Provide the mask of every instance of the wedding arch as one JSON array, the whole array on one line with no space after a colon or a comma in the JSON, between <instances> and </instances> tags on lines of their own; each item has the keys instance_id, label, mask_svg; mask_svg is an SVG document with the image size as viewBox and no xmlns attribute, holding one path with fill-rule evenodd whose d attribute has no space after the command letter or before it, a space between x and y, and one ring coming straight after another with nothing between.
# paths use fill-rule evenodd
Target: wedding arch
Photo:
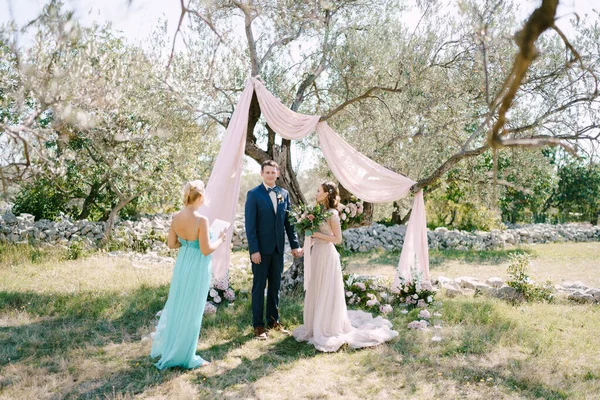
<instances>
[{"instance_id":1,"label":"wedding arch","mask_svg":"<svg viewBox=\"0 0 600 400\"><path fill-rule=\"evenodd\" d=\"M318 116L299 114L289 109L270 93L257 78L249 78L227 128L218 156L206 187L206 203L201 211L212 221L217 218L228 221L234 221L239 196L240 182L247 130L250 105L254 92L258 99L261 111L267 123L274 131L285 139L298 140L316 130L321 149L330 169L342 185L358 198L373 203L391 202L408 196L411 188L416 182L402 175L396 173L380 165L359 152L347 143ZM422 272L424 280L429 280L429 261L423 193L420 189L415 195L414 202L399 262L396 271L393 287L398 285L400 276L409 279L411 266L417 268ZM216 280L226 276L230 262L230 245L233 233L230 229L227 239L227 246L221 246L213 254L213 274ZM310 251L305 251L305 280L310 271ZM304 245L310 246L310 241Z\"/></svg>"}]
</instances>

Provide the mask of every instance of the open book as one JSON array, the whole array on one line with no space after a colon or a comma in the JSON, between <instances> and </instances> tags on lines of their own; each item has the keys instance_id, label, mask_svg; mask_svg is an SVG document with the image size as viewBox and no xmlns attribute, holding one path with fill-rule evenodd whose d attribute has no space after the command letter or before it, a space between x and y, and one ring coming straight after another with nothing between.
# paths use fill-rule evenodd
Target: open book
<instances>
[{"instance_id":1,"label":"open book","mask_svg":"<svg viewBox=\"0 0 600 400\"><path fill-rule=\"evenodd\" d=\"M212 223L209 229L211 231L215 234L219 234L221 232L225 229L228 229L231 225L231 223L223 220L217 219L215 219Z\"/></svg>"}]
</instances>

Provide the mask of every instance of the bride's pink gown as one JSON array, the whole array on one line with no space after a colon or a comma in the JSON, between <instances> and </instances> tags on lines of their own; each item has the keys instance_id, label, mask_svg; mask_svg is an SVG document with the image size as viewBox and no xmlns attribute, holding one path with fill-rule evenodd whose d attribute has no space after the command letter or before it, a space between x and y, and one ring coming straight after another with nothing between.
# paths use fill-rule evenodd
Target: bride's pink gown
<instances>
[{"instance_id":1,"label":"bride's pink gown","mask_svg":"<svg viewBox=\"0 0 600 400\"><path fill-rule=\"evenodd\" d=\"M345 302L345 294L340 259L333 243L315 239L311 254L311 272L305 295L304 310L304 324L293 330L293 336L299 341L306 341L314 345L316 349L325 352L335 352L343 345L347 343L350 348L358 348L375 346L396 337L398 333L391 329L391 322L381 317L373 318L371 314L363 311L353 310L348 311ZM320 232L325 234L332 235L330 225L326 222L320 226ZM337 211L332 210L334 219L339 223L339 217Z\"/></svg>"}]
</instances>

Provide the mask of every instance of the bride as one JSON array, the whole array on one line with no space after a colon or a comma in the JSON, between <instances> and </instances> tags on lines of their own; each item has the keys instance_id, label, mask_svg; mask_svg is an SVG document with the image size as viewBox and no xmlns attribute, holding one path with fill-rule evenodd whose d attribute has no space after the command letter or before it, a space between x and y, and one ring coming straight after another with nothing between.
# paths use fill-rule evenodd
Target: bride
<instances>
[{"instance_id":1,"label":"bride","mask_svg":"<svg viewBox=\"0 0 600 400\"><path fill-rule=\"evenodd\" d=\"M303 324L293 331L293 336L299 341L307 341L320 351L327 352L337 351L342 345L347 344L351 348L358 348L375 346L396 337L398 333L391 329L391 322L381 317L373 318L371 314L361 311L348 311L346 306L343 280L339 256L334 245L342 243L342 235L339 216L337 209L339 198L337 185L332 182L325 182L317 188L316 201L332 214L327 221L320 226L319 231L312 235L314 242L311 253L310 278L306 288L304 307Z\"/></svg>"}]
</instances>

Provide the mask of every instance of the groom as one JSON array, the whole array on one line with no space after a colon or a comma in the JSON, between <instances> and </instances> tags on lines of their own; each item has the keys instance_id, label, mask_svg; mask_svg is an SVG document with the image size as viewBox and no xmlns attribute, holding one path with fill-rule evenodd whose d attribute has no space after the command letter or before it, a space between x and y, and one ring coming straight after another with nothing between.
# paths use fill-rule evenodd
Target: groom
<instances>
[{"instance_id":1,"label":"groom","mask_svg":"<svg viewBox=\"0 0 600 400\"><path fill-rule=\"evenodd\" d=\"M281 277L283 270L283 257L285 241L284 230L287 235L294 257L300 257L302 253L294 228L288 220L288 211L290 207L288 192L274 184L279 175L279 166L275 161L267 160L261 164L261 176L264 182L248 191L245 207L245 226L252 266L253 277L252 296L252 307L254 334L259 339L264 340L268 337L263 316L265 287L268 283L266 313L267 325L269 329L274 329L289 333L280 325L278 312Z\"/></svg>"}]
</instances>

